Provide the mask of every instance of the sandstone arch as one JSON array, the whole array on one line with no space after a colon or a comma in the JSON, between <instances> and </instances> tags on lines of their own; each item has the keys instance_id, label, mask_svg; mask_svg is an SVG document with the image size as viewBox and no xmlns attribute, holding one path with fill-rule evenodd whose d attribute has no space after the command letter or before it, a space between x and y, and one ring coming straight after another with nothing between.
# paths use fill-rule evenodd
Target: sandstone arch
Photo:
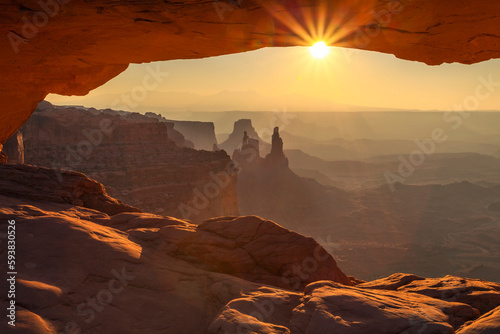
<instances>
[{"instance_id":1,"label":"sandstone arch","mask_svg":"<svg viewBox=\"0 0 500 334\"><path fill-rule=\"evenodd\" d=\"M446 62L474 63L500 57L500 1L476 0L399 0L391 1L369 0L291 0L171 1L149 0L144 1L26 0L9 2L1 5L0 24L0 74L0 143L2 143L24 123L41 100L49 93L69 95L83 95L124 71L130 63L136 63L184 58L197 58L234 53L270 46L308 45L319 35L323 35L334 45L391 53L402 59L419 61L434 65Z\"/></svg>"}]
</instances>

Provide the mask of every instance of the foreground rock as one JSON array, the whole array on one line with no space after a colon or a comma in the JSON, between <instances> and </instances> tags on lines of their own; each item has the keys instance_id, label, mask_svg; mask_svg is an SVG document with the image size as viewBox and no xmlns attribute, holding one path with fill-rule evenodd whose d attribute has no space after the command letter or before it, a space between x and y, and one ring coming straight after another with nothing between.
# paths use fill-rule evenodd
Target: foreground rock
<instances>
[{"instance_id":1,"label":"foreground rock","mask_svg":"<svg viewBox=\"0 0 500 334\"><path fill-rule=\"evenodd\" d=\"M485 334L494 334L499 333L500 329L500 307L497 307L496 309L484 315L479 319L473 322L468 323L461 328L456 334L478 334L476 333Z\"/></svg>"},{"instance_id":2,"label":"foreground rock","mask_svg":"<svg viewBox=\"0 0 500 334\"><path fill-rule=\"evenodd\" d=\"M469 305L477 309L482 313L489 312L500 304L500 284L488 282L477 279L468 279L452 276L448 276L441 278L425 278L414 275L402 274L395 274L386 278L362 284L358 286L364 288L390 290L415 293L452 302L458 302Z\"/></svg>"},{"instance_id":3,"label":"foreground rock","mask_svg":"<svg viewBox=\"0 0 500 334\"><path fill-rule=\"evenodd\" d=\"M256 294L235 300L228 304L211 324L209 333L237 333L245 331L257 333L403 333L451 333L465 322L476 318L480 314L477 310L465 304L453 303L409 293L397 293L390 291L379 291L349 287L326 281L320 281L308 285L303 293L272 292Z\"/></svg>"},{"instance_id":4,"label":"foreground rock","mask_svg":"<svg viewBox=\"0 0 500 334\"><path fill-rule=\"evenodd\" d=\"M8 221L15 220L17 251L16 328L9 327L4 320L0 326L0 332L27 333L189 333L387 333L454 333L481 334L498 332L499 284L460 278L425 279L414 275L397 274L388 278L355 286L336 265L334 259L313 240L257 217L223 217L209 220L198 226L184 220L138 212L124 212L111 216L103 212L68 203L50 202L41 187L30 189L30 198L0 195L0 229L7 230ZM454 299L449 290L457 289L463 296ZM8 302L5 296L0 301L0 308L6 309ZM6 261L1 259L0 270L7 272ZM6 280L1 280L0 289L7 291ZM21 184L29 177L16 180ZM40 180L49 175L41 173Z\"/></svg>"},{"instance_id":5,"label":"foreground rock","mask_svg":"<svg viewBox=\"0 0 500 334\"><path fill-rule=\"evenodd\" d=\"M123 212L140 212L142 211L107 195L103 185L89 178L85 175L81 173L23 165L2 164L0 167L0 194L9 196L38 201L61 203L67 203L100 211L110 215L114 215Z\"/></svg>"}]
</instances>

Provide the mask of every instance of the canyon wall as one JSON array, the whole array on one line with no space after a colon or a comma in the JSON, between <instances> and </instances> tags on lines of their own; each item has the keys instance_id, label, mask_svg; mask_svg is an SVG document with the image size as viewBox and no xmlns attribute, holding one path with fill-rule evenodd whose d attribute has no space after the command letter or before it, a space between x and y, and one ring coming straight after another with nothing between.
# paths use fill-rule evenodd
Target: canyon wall
<instances>
[{"instance_id":1,"label":"canyon wall","mask_svg":"<svg viewBox=\"0 0 500 334\"><path fill-rule=\"evenodd\" d=\"M44 106L36 112L23 127L25 154L25 163L34 165L49 167L55 170L73 170L82 172L106 185L108 192L117 198L144 211L190 219L196 222L215 216L238 214L236 191L236 179L232 170L232 161L224 151L211 152L199 151L186 147L178 147L169 137L168 132L172 124L138 114L104 110Z\"/></svg>"},{"instance_id":2,"label":"canyon wall","mask_svg":"<svg viewBox=\"0 0 500 334\"><path fill-rule=\"evenodd\" d=\"M23 137L22 133L19 129L17 132L8 139L4 145L3 150L7 157L7 162L10 163L20 163L20 164L24 163L24 150Z\"/></svg>"},{"instance_id":3,"label":"canyon wall","mask_svg":"<svg viewBox=\"0 0 500 334\"><path fill-rule=\"evenodd\" d=\"M173 121L168 121L173 123L177 131L181 133L189 140L193 143L195 149L211 151L217 148L217 142L215 134L215 128L214 123L210 122L184 121L171 120Z\"/></svg>"},{"instance_id":4,"label":"canyon wall","mask_svg":"<svg viewBox=\"0 0 500 334\"><path fill-rule=\"evenodd\" d=\"M219 147L224 150L230 154L236 149L241 148L242 140L245 134L251 138L257 140L259 147L259 151L266 152L270 150L269 145L261 138L259 136L252 124L252 119L240 119L234 123L233 131L229 136L224 142L220 143Z\"/></svg>"}]
</instances>

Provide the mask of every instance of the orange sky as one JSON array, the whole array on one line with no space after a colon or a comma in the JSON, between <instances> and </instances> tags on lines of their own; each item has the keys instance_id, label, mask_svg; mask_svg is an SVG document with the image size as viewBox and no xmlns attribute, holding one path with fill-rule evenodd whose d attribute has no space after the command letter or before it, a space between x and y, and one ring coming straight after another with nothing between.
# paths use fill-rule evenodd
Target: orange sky
<instances>
[{"instance_id":1,"label":"orange sky","mask_svg":"<svg viewBox=\"0 0 500 334\"><path fill-rule=\"evenodd\" d=\"M148 111L217 110L246 110L257 111L285 107L291 111L363 110L362 107L346 108L338 104L398 109L447 110L466 104L469 108L481 110L500 110L500 60L493 60L473 65L449 64L438 66L428 66L422 63L400 60L391 55L372 52L330 47L330 52L324 59L314 59L306 47L289 47L285 48L269 48L238 54L194 60L179 60L147 64L133 64L128 70L84 97L69 97L50 95L46 99L55 104L74 104L100 108L114 107L118 109L142 112ZM155 71L163 73L154 83L149 76ZM485 81L494 81L487 87L478 88ZM479 89L481 99L475 98Z\"/></svg>"}]
</instances>

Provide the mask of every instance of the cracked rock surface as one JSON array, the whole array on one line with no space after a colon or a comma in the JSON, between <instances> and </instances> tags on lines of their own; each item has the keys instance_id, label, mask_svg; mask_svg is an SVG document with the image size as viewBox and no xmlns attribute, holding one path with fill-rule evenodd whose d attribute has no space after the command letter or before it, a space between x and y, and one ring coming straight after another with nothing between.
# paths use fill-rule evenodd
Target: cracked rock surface
<instances>
[{"instance_id":1,"label":"cracked rock surface","mask_svg":"<svg viewBox=\"0 0 500 334\"><path fill-rule=\"evenodd\" d=\"M438 333L483 334L499 332L500 284L451 276L430 279L408 274L396 274L380 280L364 283L347 277L337 266L332 256L313 240L255 216L214 218L199 225L169 217L137 212L124 212L113 215L74 204L52 201L42 195L44 182L39 185L39 196L19 197L0 195L0 226L6 231L9 220L15 220L17 252L17 319L15 333L72 333L79 329L85 333L341 333ZM0 301L0 307L8 307L5 295ZM7 273L6 262L1 261L0 269ZM0 332L7 332L6 323L2 321ZM1 281L0 288L7 289L7 281ZM0 241L6 242L5 233ZM71 180L74 175L64 175Z\"/></svg>"}]
</instances>

